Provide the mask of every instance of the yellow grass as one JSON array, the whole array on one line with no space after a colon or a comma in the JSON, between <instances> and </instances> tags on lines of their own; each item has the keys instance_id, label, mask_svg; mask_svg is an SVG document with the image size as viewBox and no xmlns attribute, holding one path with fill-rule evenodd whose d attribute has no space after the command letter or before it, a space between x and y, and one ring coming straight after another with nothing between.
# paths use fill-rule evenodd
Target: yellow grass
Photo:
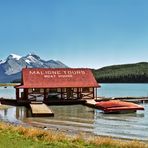
<instances>
[{"instance_id":1,"label":"yellow grass","mask_svg":"<svg viewBox=\"0 0 148 148\"><path fill-rule=\"evenodd\" d=\"M10 86L15 86L20 84L18 83L0 83L0 87L4 87L7 86L5 87Z\"/></svg>"},{"instance_id":2,"label":"yellow grass","mask_svg":"<svg viewBox=\"0 0 148 148\"><path fill-rule=\"evenodd\" d=\"M50 130L46 130L46 131L42 129L30 127L14 126L9 124L1 123L0 124L0 130L8 131L13 133L17 133L26 137L26 138L30 138L37 141L43 141L51 143L58 142L62 141L60 142L78 143L84 143L88 144L97 146L95 147L101 146L114 148L148 148L148 144L141 141L135 141L137 140L130 141L120 140L114 139L110 137L88 137L88 139L87 140L86 135L82 134L77 135L73 137L71 137L65 134L66 133L52 131Z\"/></svg>"},{"instance_id":3,"label":"yellow grass","mask_svg":"<svg viewBox=\"0 0 148 148\"><path fill-rule=\"evenodd\" d=\"M95 138L94 137L91 141L90 139L90 143L92 143L96 145L107 145L105 146L110 145L112 147L128 148L148 148L148 144L147 144L143 142L134 140L130 141L125 141L121 140L113 139L110 137L99 137Z\"/></svg>"}]
</instances>

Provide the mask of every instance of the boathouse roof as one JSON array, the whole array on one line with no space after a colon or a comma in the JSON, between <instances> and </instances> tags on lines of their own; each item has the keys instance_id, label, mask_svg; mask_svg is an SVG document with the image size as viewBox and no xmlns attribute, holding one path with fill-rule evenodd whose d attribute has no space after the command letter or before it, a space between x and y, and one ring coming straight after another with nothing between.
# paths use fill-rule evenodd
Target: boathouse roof
<instances>
[{"instance_id":1,"label":"boathouse roof","mask_svg":"<svg viewBox=\"0 0 148 148\"><path fill-rule=\"evenodd\" d=\"M24 68L22 71L22 84L17 88L60 88L77 87L99 87L99 86L94 77L91 70L86 68Z\"/></svg>"}]
</instances>

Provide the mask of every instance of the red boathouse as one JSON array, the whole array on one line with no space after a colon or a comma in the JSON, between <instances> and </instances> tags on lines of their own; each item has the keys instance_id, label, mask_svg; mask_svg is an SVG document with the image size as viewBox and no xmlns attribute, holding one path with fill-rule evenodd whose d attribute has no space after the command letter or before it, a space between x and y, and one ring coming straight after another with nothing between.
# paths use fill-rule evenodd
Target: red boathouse
<instances>
[{"instance_id":1,"label":"red boathouse","mask_svg":"<svg viewBox=\"0 0 148 148\"><path fill-rule=\"evenodd\" d=\"M24 68L22 71L22 80L21 85L17 86L16 89L16 98L18 102L22 102L39 101L37 100L49 103L51 100L58 100L56 101L65 100L69 100L67 101L74 100L78 100L93 99L98 96L97 95L97 88L101 86L97 83L90 69L84 68Z\"/></svg>"}]
</instances>

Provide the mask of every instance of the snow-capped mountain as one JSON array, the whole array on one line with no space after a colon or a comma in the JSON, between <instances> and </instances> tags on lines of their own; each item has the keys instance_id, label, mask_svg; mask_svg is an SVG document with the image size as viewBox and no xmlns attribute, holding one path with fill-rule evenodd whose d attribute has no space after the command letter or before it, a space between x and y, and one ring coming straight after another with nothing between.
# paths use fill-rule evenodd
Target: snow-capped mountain
<instances>
[{"instance_id":1,"label":"snow-capped mountain","mask_svg":"<svg viewBox=\"0 0 148 148\"><path fill-rule=\"evenodd\" d=\"M50 60L48 61L42 60L38 55L34 54L29 54L25 56L21 56L14 54L10 54L5 61L0 60L0 82L2 83L6 82L10 82L14 80L22 78L21 77L21 72L22 68L28 67L29 68L67 68L69 67L59 61Z\"/></svg>"}]
</instances>

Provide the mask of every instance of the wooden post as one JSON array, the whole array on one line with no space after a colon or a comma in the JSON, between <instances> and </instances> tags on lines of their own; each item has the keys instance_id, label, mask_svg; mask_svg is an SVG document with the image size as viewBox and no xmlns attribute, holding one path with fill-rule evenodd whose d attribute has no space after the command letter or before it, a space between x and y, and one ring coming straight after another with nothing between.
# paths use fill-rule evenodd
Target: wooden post
<instances>
[{"instance_id":1,"label":"wooden post","mask_svg":"<svg viewBox=\"0 0 148 148\"><path fill-rule=\"evenodd\" d=\"M80 99L79 94L79 88L77 88L77 99Z\"/></svg>"},{"instance_id":2,"label":"wooden post","mask_svg":"<svg viewBox=\"0 0 148 148\"><path fill-rule=\"evenodd\" d=\"M28 88L24 88L24 98L22 98L28 100Z\"/></svg>"},{"instance_id":3,"label":"wooden post","mask_svg":"<svg viewBox=\"0 0 148 148\"><path fill-rule=\"evenodd\" d=\"M63 99L63 96L62 98L63 95L62 94L63 92L61 87L61 99Z\"/></svg>"},{"instance_id":4,"label":"wooden post","mask_svg":"<svg viewBox=\"0 0 148 148\"><path fill-rule=\"evenodd\" d=\"M16 100L19 100L19 88L16 88Z\"/></svg>"},{"instance_id":5,"label":"wooden post","mask_svg":"<svg viewBox=\"0 0 148 148\"><path fill-rule=\"evenodd\" d=\"M94 86L93 89L93 99L95 99L94 90Z\"/></svg>"},{"instance_id":6,"label":"wooden post","mask_svg":"<svg viewBox=\"0 0 148 148\"><path fill-rule=\"evenodd\" d=\"M96 90L96 100L97 98L97 86L95 90Z\"/></svg>"},{"instance_id":7,"label":"wooden post","mask_svg":"<svg viewBox=\"0 0 148 148\"><path fill-rule=\"evenodd\" d=\"M79 91L80 99L83 99L82 90L82 88L79 88Z\"/></svg>"},{"instance_id":8,"label":"wooden post","mask_svg":"<svg viewBox=\"0 0 148 148\"><path fill-rule=\"evenodd\" d=\"M42 101L47 101L46 94L46 88L44 88L44 100Z\"/></svg>"}]
</instances>

